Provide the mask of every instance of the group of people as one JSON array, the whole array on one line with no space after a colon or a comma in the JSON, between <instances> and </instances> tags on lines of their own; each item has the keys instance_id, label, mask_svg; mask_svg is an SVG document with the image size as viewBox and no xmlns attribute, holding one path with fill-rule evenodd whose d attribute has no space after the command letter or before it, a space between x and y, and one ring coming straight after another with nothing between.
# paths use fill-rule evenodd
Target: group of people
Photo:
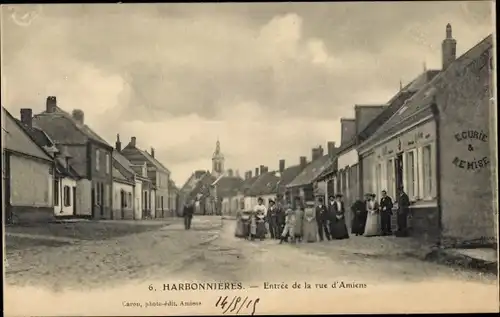
<instances>
[{"instance_id":1,"label":"group of people","mask_svg":"<svg viewBox=\"0 0 500 317\"><path fill-rule=\"evenodd\" d=\"M327 240L337 240L350 238L346 221L346 209L341 194L330 196L326 205L321 197L317 202L307 202L303 207L301 198L297 197L293 208L289 202L283 206L273 200L269 200L269 209L265 206L262 198L258 198L258 203L255 207L252 214L248 216L249 226L248 238L264 240L268 232L271 239L280 240L280 243L287 242L311 242ZM351 234L358 236L392 235L391 219L393 212L393 202L384 189L381 199L377 201L375 193L367 193L364 200L357 200L350 208L352 212ZM396 236L407 236L407 219L410 202L406 193L401 187L399 191L397 216L398 222Z\"/></svg>"}]
</instances>

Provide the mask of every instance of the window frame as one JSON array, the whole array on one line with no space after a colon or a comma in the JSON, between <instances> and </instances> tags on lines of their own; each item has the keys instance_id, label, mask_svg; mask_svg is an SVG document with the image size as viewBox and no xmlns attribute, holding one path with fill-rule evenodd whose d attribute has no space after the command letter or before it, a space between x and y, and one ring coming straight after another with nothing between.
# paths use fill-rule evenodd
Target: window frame
<instances>
[{"instance_id":1,"label":"window frame","mask_svg":"<svg viewBox=\"0 0 500 317\"><path fill-rule=\"evenodd\" d=\"M388 196L392 198L393 199L395 199L396 195L396 168L395 164L396 158L394 157L390 157L386 162L386 178L387 180L386 189ZM389 175L389 170L391 174Z\"/></svg>"},{"instance_id":2,"label":"window frame","mask_svg":"<svg viewBox=\"0 0 500 317\"><path fill-rule=\"evenodd\" d=\"M435 197L434 193L436 188L435 177L435 169L433 165L433 152L434 148L432 143L429 143L422 146L422 200L433 200ZM425 156L426 158L425 152L427 148L429 152L427 165L428 167L428 173L426 173L426 165ZM430 186L427 189L427 183Z\"/></svg>"},{"instance_id":3,"label":"window frame","mask_svg":"<svg viewBox=\"0 0 500 317\"><path fill-rule=\"evenodd\" d=\"M95 170L98 171L100 170L100 149L96 149L95 152Z\"/></svg>"},{"instance_id":4,"label":"window frame","mask_svg":"<svg viewBox=\"0 0 500 317\"><path fill-rule=\"evenodd\" d=\"M63 201L64 207L68 207L72 206L71 191L71 190L70 186L66 185L63 188Z\"/></svg>"},{"instance_id":5,"label":"window frame","mask_svg":"<svg viewBox=\"0 0 500 317\"><path fill-rule=\"evenodd\" d=\"M109 153L106 153L105 157L106 161L106 174L110 174L111 170L110 157Z\"/></svg>"},{"instance_id":6,"label":"window frame","mask_svg":"<svg viewBox=\"0 0 500 317\"><path fill-rule=\"evenodd\" d=\"M419 200L419 171L418 152L416 148L414 148L405 152L403 156L404 162L403 168L404 170L403 176L404 182L404 190L407 195L412 202ZM410 174L409 163L409 158L411 154L413 161L413 171L414 172ZM412 179L413 183L412 191L410 193L409 186L409 175L412 175Z\"/></svg>"},{"instance_id":7,"label":"window frame","mask_svg":"<svg viewBox=\"0 0 500 317\"><path fill-rule=\"evenodd\" d=\"M54 206L59 206L60 204L60 180L56 178L53 182L53 202Z\"/></svg>"}]
</instances>

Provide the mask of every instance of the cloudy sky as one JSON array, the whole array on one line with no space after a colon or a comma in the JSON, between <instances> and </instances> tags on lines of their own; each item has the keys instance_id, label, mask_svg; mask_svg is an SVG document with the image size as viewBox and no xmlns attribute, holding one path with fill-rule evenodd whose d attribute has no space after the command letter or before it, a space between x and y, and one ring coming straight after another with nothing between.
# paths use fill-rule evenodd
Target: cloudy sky
<instances>
[{"instance_id":1,"label":"cloudy sky","mask_svg":"<svg viewBox=\"0 0 500 317\"><path fill-rule=\"evenodd\" d=\"M143 4L98 4L2 6L2 102L16 117L22 107L31 107L36 112L43 111L47 95L56 95L61 107L67 110L83 109L86 123L113 144L118 133L125 142L135 135L140 148L148 149L154 145L157 157L171 169L174 181L181 186L194 169L210 169L216 138L220 139L227 166L239 170L241 175L261 164L277 169L278 159L285 158L288 165L297 164L301 155L310 156L312 147L340 140L339 118L353 116L353 104L385 103L398 91L400 79L405 84L422 72L425 63L429 69L441 67L440 45L445 33L445 25L451 22L458 45L458 55L463 53L493 31L491 3L487 2L451 2L409 3L383 2L379 3Z\"/></svg>"}]
</instances>

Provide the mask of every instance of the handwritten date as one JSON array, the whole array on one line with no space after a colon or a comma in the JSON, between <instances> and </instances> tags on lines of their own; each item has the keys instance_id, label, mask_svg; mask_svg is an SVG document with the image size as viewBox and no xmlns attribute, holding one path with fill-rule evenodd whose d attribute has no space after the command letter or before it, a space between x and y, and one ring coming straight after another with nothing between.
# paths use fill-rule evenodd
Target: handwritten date
<instances>
[{"instance_id":1,"label":"handwritten date","mask_svg":"<svg viewBox=\"0 0 500 317\"><path fill-rule=\"evenodd\" d=\"M235 296L231 298L227 296L220 296L214 306L221 309L223 314L231 314L233 313L237 315L241 313L246 314L250 313L250 315L254 316L258 303L260 302L260 298L253 299L249 299L249 296L245 297Z\"/></svg>"}]
</instances>

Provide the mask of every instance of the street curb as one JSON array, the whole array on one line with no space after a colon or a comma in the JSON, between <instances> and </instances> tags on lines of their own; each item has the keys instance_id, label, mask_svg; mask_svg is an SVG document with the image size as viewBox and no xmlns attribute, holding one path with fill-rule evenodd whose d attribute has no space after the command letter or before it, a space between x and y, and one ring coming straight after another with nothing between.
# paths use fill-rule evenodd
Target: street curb
<instances>
[{"instance_id":1,"label":"street curb","mask_svg":"<svg viewBox=\"0 0 500 317\"><path fill-rule=\"evenodd\" d=\"M425 261L435 262L440 264L478 271L498 275L498 262L491 262L480 259L470 257L466 255L444 249L437 249L428 253L425 257Z\"/></svg>"}]
</instances>

